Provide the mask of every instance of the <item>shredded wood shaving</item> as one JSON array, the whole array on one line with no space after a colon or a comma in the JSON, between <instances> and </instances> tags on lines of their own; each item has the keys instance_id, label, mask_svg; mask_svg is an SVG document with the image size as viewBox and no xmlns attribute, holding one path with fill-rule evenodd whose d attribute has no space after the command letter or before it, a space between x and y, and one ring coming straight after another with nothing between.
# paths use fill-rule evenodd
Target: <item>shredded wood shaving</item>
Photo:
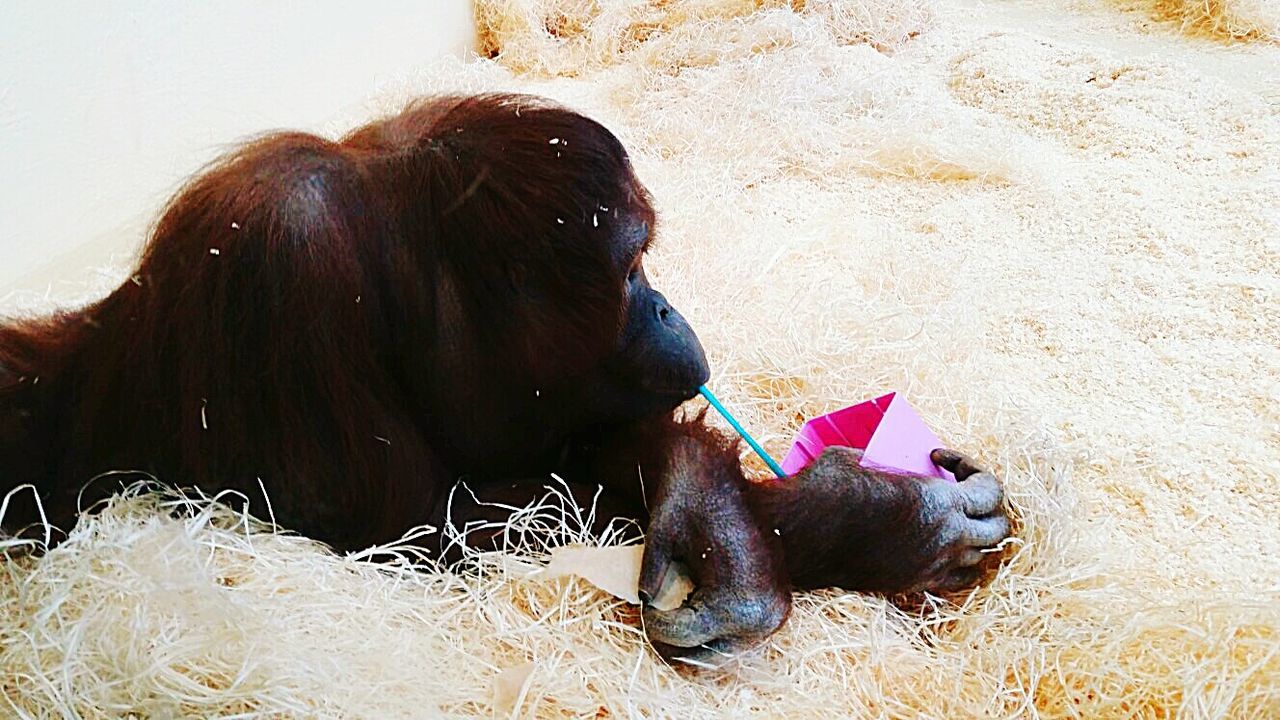
<instances>
[{"instance_id":1,"label":"shredded wood shaving","mask_svg":"<svg viewBox=\"0 0 1280 720\"><path fill-rule=\"evenodd\" d=\"M389 87L380 102L388 111L421 92L514 89L551 95L605 122L624 142L662 217L647 273L700 332L715 371L713 385L772 452L783 452L801 421L892 387L904 391L937 434L1003 477L1017 528L999 569L971 594L893 599L833 591L800 594L783 630L721 671L670 668L647 647L636 608L573 576L550 582L539 575L555 545L616 546L620 535L590 536L588 517L551 492L510 522L507 546L449 571L371 560L412 554L406 545L344 559L197 497L175 518L152 496L125 495L42 558L12 548L0 589L0 714L18 717L432 717L500 714L493 682L502 669L537 664L509 711L521 717L1142 717L1255 718L1280 716L1280 320L1280 185L1280 47L1265 39L1228 46L1196 39L1101 0L981 3L908 0L774 2L770 0L479 0L481 40L498 59L443 62ZM0 298L13 313L93 299L130 276L126 264L91 273L80 290Z\"/></svg>"}]
</instances>

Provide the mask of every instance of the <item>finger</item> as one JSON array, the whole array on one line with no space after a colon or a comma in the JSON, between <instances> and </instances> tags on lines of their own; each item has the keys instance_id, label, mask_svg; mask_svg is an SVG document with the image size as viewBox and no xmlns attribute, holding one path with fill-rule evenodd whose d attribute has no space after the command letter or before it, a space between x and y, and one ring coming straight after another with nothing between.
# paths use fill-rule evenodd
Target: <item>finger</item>
<instances>
[{"instance_id":1,"label":"finger","mask_svg":"<svg viewBox=\"0 0 1280 720\"><path fill-rule=\"evenodd\" d=\"M695 647L716 639L724 629L704 604L689 604L672 610L663 611L647 607L643 612L644 630L652 642L683 648Z\"/></svg>"},{"instance_id":2,"label":"finger","mask_svg":"<svg viewBox=\"0 0 1280 720\"><path fill-rule=\"evenodd\" d=\"M939 448L931 451L930 456L933 463L952 473L957 481L963 481L975 474L983 471L966 456L954 450L943 448Z\"/></svg>"},{"instance_id":3,"label":"finger","mask_svg":"<svg viewBox=\"0 0 1280 720\"><path fill-rule=\"evenodd\" d=\"M970 476L968 480L962 485L957 486L961 493L962 503L966 514L972 517L981 517L995 513L1002 503L1004 495L1003 486L995 476L988 472L979 472Z\"/></svg>"},{"instance_id":4,"label":"finger","mask_svg":"<svg viewBox=\"0 0 1280 720\"><path fill-rule=\"evenodd\" d=\"M680 647L654 642L653 646L662 657L671 662L678 662L705 668L717 668L725 666L741 653L751 650L764 642L764 638L748 637L722 637L697 646L689 647Z\"/></svg>"},{"instance_id":5,"label":"finger","mask_svg":"<svg viewBox=\"0 0 1280 720\"><path fill-rule=\"evenodd\" d=\"M790 612L791 596L789 592L777 589L759 589L727 591L722 590L696 590L683 606L670 610L662 610L655 604L648 605L644 610L645 629L652 641L683 647L690 647L718 640L727 642L730 638L761 639L773 633L784 623Z\"/></svg>"},{"instance_id":6,"label":"finger","mask_svg":"<svg viewBox=\"0 0 1280 720\"><path fill-rule=\"evenodd\" d=\"M962 541L970 547L983 548L995 546L1009 536L1011 528L1008 518L1000 514L991 517L972 519L967 522L963 532Z\"/></svg>"},{"instance_id":7,"label":"finger","mask_svg":"<svg viewBox=\"0 0 1280 720\"><path fill-rule=\"evenodd\" d=\"M638 595L643 605L647 606L653 598L657 597L668 580L668 576L677 570L670 554L669 544L651 534L646 540L642 561L638 589Z\"/></svg>"}]
</instances>

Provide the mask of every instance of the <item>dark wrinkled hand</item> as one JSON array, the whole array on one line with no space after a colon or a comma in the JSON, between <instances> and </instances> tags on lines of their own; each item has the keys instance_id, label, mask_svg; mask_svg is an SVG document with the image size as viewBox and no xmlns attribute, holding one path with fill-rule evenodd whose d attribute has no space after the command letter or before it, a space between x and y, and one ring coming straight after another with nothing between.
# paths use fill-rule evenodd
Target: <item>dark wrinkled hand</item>
<instances>
[{"instance_id":1,"label":"dark wrinkled hand","mask_svg":"<svg viewBox=\"0 0 1280 720\"><path fill-rule=\"evenodd\" d=\"M1003 487L993 474L979 468L967 457L953 450L936 448L931 454L931 460L937 465L953 473L957 482L953 483L943 480L925 480L919 519L922 526L932 528L934 533L933 540L918 549L917 561L921 566L911 590L954 590L969 586L976 582L981 572L978 566L1010 533L1010 524L1003 508Z\"/></svg>"},{"instance_id":2,"label":"dark wrinkled hand","mask_svg":"<svg viewBox=\"0 0 1280 720\"><path fill-rule=\"evenodd\" d=\"M645 631L663 656L708 660L755 645L776 630L785 620L790 610L790 590L780 563L780 547L763 535L743 497L740 478L718 474L699 461L700 450L694 442L671 451L679 455L655 500L647 533L639 588L646 605L643 614ZM695 588L682 605L665 611L649 602L658 595L670 573L679 572L680 565L688 569Z\"/></svg>"},{"instance_id":3,"label":"dark wrinkled hand","mask_svg":"<svg viewBox=\"0 0 1280 720\"><path fill-rule=\"evenodd\" d=\"M859 466L860 451L845 447L828 447L813 463L794 476L776 484L762 485L751 493L758 515L778 529L783 541L788 572L795 588L841 587L850 590L888 592L953 590L972 584L980 575L979 564L1011 531L1002 507L1003 493L998 480L955 451L940 449L932 453L933 462L954 473L958 482L887 472Z\"/></svg>"}]
</instances>

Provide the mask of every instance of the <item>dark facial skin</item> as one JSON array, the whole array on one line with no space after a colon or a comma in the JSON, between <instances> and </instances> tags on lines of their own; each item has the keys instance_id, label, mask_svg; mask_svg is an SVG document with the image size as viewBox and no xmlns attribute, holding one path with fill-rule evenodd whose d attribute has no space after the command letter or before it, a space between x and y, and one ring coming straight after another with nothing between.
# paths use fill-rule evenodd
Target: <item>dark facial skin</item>
<instances>
[{"instance_id":1,"label":"dark facial skin","mask_svg":"<svg viewBox=\"0 0 1280 720\"><path fill-rule=\"evenodd\" d=\"M576 398L595 415L584 424L616 425L667 412L697 394L698 388L709 380L710 370L702 346L691 326L663 295L650 285L643 266L643 253L650 241L649 222L637 217L641 213L635 212L621 243L635 247L626 254L622 280L625 296L625 323L615 342L615 351L588 374L571 380L563 390L563 396ZM628 238L644 238L637 244Z\"/></svg>"},{"instance_id":2,"label":"dark facial skin","mask_svg":"<svg viewBox=\"0 0 1280 720\"><path fill-rule=\"evenodd\" d=\"M997 480L951 452L936 459L967 479L955 484L863 470L848 452L830 450L805 471L779 483L753 484L744 477L736 443L696 418L676 421L671 412L709 378L704 350L687 322L646 279L642 256L655 237L656 214L620 143L606 128L579 114L526 95L432 98L334 141L300 133L269 135L236 151L190 182L167 206L130 281L90 308L0 326L0 490L30 483L54 524L67 529L78 510L118 488L116 475L85 484L108 470L136 470L212 493L228 488L257 499L265 487L279 523L345 551L392 540L420 524L503 519L505 506L522 506L541 496L549 474L558 473L583 504L598 499L597 519L634 518L647 528L641 591L652 596L676 563L688 567L698 588L681 609L644 611L646 632L666 655L702 655L745 648L779 628L789 610L791 588L831 585L884 592L952 588L975 579L978 560L1008 533ZM3 519L5 531L18 532L39 518L29 494L20 494ZM478 531L467 542L484 546L494 538ZM471 492L450 495L461 477Z\"/></svg>"}]
</instances>

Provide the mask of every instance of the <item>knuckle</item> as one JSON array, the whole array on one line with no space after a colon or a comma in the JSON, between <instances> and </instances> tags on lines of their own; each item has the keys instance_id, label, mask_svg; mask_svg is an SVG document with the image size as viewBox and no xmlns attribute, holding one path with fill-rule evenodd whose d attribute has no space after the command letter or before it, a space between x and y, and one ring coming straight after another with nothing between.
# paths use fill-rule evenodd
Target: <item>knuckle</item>
<instances>
[{"instance_id":1,"label":"knuckle","mask_svg":"<svg viewBox=\"0 0 1280 720\"><path fill-rule=\"evenodd\" d=\"M999 536L997 542L1002 541L1010 536L1012 532L1012 526L1010 521L1005 515L1001 515L996 519L998 535Z\"/></svg>"},{"instance_id":2,"label":"knuckle","mask_svg":"<svg viewBox=\"0 0 1280 720\"><path fill-rule=\"evenodd\" d=\"M947 563L956 550L963 545L964 533L962 523L949 519L933 526L927 534L921 536L912 555L925 567L930 568L930 572Z\"/></svg>"},{"instance_id":3,"label":"knuckle","mask_svg":"<svg viewBox=\"0 0 1280 720\"><path fill-rule=\"evenodd\" d=\"M644 625L645 632L651 640L669 645L682 646L697 644L698 640L689 631L687 618L681 616L693 612L687 608L679 608L668 611L646 608L643 612Z\"/></svg>"},{"instance_id":4,"label":"knuckle","mask_svg":"<svg viewBox=\"0 0 1280 720\"><path fill-rule=\"evenodd\" d=\"M963 546L966 533L966 520L954 516L947 523L939 535L940 544L943 549L954 549Z\"/></svg>"},{"instance_id":5,"label":"knuckle","mask_svg":"<svg viewBox=\"0 0 1280 720\"><path fill-rule=\"evenodd\" d=\"M934 546L945 546L949 544L953 535L958 535L965 517L960 496L946 489L926 488L918 511L917 527L923 531L921 537Z\"/></svg>"},{"instance_id":6,"label":"knuckle","mask_svg":"<svg viewBox=\"0 0 1280 720\"><path fill-rule=\"evenodd\" d=\"M932 477L916 477L916 484L922 495L922 501L926 503L931 502L937 502L946 496L954 494L958 486L957 484L940 478Z\"/></svg>"},{"instance_id":7,"label":"knuckle","mask_svg":"<svg viewBox=\"0 0 1280 720\"><path fill-rule=\"evenodd\" d=\"M981 472L970 477L962 486L964 492L972 496L994 495L998 495L1002 494L1002 485L993 474L986 472Z\"/></svg>"},{"instance_id":8,"label":"knuckle","mask_svg":"<svg viewBox=\"0 0 1280 720\"><path fill-rule=\"evenodd\" d=\"M756 635L768 635L778 629L783 623L789 613L789 604L774 597L758 596L735 604L731 611L734 618L734 626L738 631Z\"/></svg>"},{"instance_id":9,"label":"knuckle","mask_svg":"<svg viewBox=\"0 0 1280 720\"><path fill-rule=\"evenodd\" d=\"M926 485L926 506L932 505L934 511L941 514L949 519L963 514L964 501L968 489L962 485L943 480L937 480Z\"/></svg>"}]
</instances>

